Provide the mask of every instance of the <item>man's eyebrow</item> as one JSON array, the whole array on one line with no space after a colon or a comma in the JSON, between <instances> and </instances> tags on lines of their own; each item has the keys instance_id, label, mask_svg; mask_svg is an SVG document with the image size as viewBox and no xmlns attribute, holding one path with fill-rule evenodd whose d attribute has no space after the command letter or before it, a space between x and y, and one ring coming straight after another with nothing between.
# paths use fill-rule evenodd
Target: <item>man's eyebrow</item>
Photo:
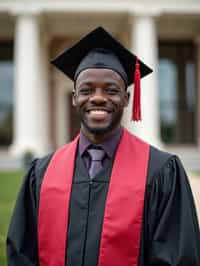
<instances>
[{"instance_id":1,"label":"man's eyebrow","mask_svg":"<svg viewBox=\"0 0 200 266\"><path fill-rule=\"evenodd\" d=\"M106 85L113 85L119 87L119 84L116 82L110 81L112 82L105 82Z\"/></svg>"},{"instance_id":2,"label":"man's eyebrow","mask_svg":"<svg viewBox=\"0 0 200 266\"><path fill-rule=\"evenodd\" d=\"M92 84L92 82L90 81L81 81L77 84L75 85L81 86L82 85L86 85L91 86Z\"/></svg>"}]
</instances>

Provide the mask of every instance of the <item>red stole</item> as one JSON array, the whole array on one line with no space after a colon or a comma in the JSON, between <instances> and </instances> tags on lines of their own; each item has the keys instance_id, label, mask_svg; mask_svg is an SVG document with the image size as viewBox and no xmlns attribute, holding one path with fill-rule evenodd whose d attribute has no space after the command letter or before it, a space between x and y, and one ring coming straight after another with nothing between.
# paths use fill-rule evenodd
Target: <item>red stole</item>
<instances>
[{"instance_id":1,"label":"red stole","mask_svg":"<svg viewBox=\"0 0 200 266\"><path fill-rule=\"evenodd\" d=\"M145 143L129 133L125 128L122 137L118 146L112 171L106 202L102 232L100 246L98 266L137 266L139 253L141 232L145 190L149 153L149 145ZM66 238L68 227L70 197L73 175L76 151L79 136L74 141L59 149L53 156L46 171L41 188L40 195L38 226L38 242L40 266L65 266L66 242Z\"/></svg>"}]
</instances>

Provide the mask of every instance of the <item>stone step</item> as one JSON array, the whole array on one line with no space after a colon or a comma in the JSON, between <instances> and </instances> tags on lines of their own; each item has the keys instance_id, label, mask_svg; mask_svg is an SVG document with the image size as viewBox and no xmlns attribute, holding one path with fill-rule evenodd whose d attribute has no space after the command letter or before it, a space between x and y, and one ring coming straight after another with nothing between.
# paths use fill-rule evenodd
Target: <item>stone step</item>
<instances>
[{"instance_id":1,"label":"stone step","mask_svg":"<svg viewBox=\"0 0 200 266\"><path fill-rule=\"evenodd\" d=\"M184 165L184 168L188 171L196 172L200 172L200 150L193 148L195 149L190 148L186 149L181 148L173 149L172 148L167 150L169 152L178 155L178 156L181 160L183 165Z\"/></svg>"},{"instance_id":2,"label":"stone step","mask_svg":"<svg viewBox=\"0 0 200 266\"><path fill-rule=\"evenodd\" d=\"M18 170L23 168L23 164L21 159L19 158L18 158L11 156L7 150L0 150L0 169L1 171L12 170Z\"/></svg>"},{"instance_id":3,"label":"stone step","mask_svg":"<svg viewBox=\"0 0 200 266\"><path fill-rule=\"evenodd\" d=\"M197 213L199 221L199 226L200 224L200 176L189 175L189 179L191 186L192 190L195 203L197 211Z\"/></svg>"},{"instance_id":4,"label":"stone step","mask_svg":"<svg viewBox=\"0 0 200 266\"><path fill-rule=\"evenodd\" d=\"M191 150L189 149L187 150L186 148L185 150L181 149L168 149L167 151L174 154L177 154L178 156L181 160L186 170L192 172L200 172L200 151L196 149ZM20 158L16 158L10 155L8 150L4 149L0 149L0 170L19 169L22 167L23 167L23 163L21 159Z\"/></svg>"}]
</instances>

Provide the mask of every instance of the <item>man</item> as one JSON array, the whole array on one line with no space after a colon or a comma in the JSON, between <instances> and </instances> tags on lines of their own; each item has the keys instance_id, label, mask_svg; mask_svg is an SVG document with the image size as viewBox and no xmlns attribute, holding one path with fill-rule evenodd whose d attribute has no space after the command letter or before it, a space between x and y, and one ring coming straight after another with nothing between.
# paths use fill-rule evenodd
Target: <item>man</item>
<instances>
[{"instance_id":1,"label":"man","mask_svg":"<svg viewBox=\"0 0 200 266\"><path fill-rule=\"evenodd\" d=\"M139 78L151 73L150 69L127 50L101 27L91 32L80 41L55 59L53 63L74 81L73 104L76 108L81 120L80 136L54 153L42 159L34 160L22 186L16 205L8 234L7 243L8 266L36 265L45 266L157 266L200 266L200 243L198 223L192 196L185 172L179 160L176 156L162 152L135 137L122 127L120 123L124 108L128 105L129 99L128 86L135 82L133 117L136 121L141 118ZM133 74L135 70L135 78L133 82Z\"/></svg>"}]
</instances>

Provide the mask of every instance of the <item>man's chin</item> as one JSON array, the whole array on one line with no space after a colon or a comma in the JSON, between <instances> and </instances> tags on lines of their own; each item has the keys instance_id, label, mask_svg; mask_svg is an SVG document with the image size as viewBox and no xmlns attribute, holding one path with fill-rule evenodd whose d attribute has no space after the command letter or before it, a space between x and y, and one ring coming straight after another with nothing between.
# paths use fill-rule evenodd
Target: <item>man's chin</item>
<instances>
[{"instance_id":1,"label":"man's chin","mask_svg":"<svg viewBox=\"0 0 200 266\"><path fill-rule=\"evenodd\" d=\"M107 133L111 131L112 129L112 124L105 126L91 126L86 123L83 123L85 128L87 129L87 131L93 134L98 135L102 135Z\"/></svg>"},{"instance_id":2,"label":"man's chin","mask_svg":"<svg viewBox=\"0 0 200 266\"><path fill-rule=\"evenodd\" d=\"M87 128L88 132L89 132L96 135L101 135L106 133L110 131L111 128L109 127L104 127L100 128L96 127L88 127L87 125Z\"/></svg>"}]
</instances>

